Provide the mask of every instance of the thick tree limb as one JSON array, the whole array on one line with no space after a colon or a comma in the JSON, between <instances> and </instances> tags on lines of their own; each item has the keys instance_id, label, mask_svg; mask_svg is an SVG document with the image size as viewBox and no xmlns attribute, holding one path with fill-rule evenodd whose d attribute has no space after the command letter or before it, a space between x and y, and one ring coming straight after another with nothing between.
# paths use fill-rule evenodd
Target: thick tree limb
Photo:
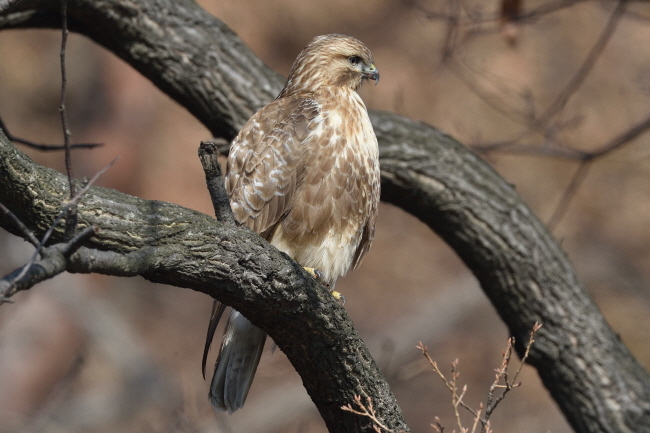
<instances>
[{"instance_id":1,"label":"thick tree limb","mask_svg":"<svg viewBox=\"0 0 650 433\"><path fill-rule=\"evenodd\" d=\"M517 341L523 342L535 320L543 324L529 358L574 429L579 432L650 432L650 378L607 324L576 275L561 248L511 187L486 164L451 138L426 125L383 112L371 115L380 142L383 198L414 214L442 236L468 265ZM96 187L80 208L80 224L96 223L103 229L91 247L123 255L146 247L154 250L144 278L202 291L236 307L272 336L295 366L332 432L341 430L335 418L344 417L332 402L350 382L332 384L342 379L315 369L317 348L311 346L316 332L330 348L329 356L351 343L353 352L338 352L337 365L354 377L362 377L356 367L374 365L341 309L337 309L321 288L302 273L295 264L273 250L251 232L221 226L205 216L170 204L144 201ZM70 29L87 35L120 56L201 120L217 136L230 139L253 111L274 97L282 84L226 26L187 0L142 0L136 3L119 0L76 0L69 3ZM11 191L0 191L0 199L36 233L49 223L56 196L33 209L28 206L41 202L26 185L0 178L2 183L11 181ZM58 2L25 0L0 17L0 28L59 26ZM375 396L374 407L384 417L396 416L389 427L402 425L392 395L382 383L366 395ZM66 189L50 174L40 185L53 185L52 195ZM119 215L135 211L141 230ZM286 326L293 319L303 324L299 328L293 323L291 339L279 323ZM361 421L345 418L342 422L351 428ZM1 178L10 169L0 168ZM313 308L315 317L306 313Z\"/></svg>"},{"instance_id":2,"label":"thick tree limb","mask_svg":"<svg viewBox=\"0 0 650 433\"><path fill-rule=\"evenodd\" d=\"M425 125L385 113L375 113L372 120L380 139L383 199L401 207L419 218L443 238L459 255L480 281L481 286L519 343L526 341L526 335L535 321L543 323L527 361L536 368L544 383L576 432L650 432L650 377L609 326L577 276L564 252L538 219L504 180L485 163L450 137ZM521 356L523 347L518 344L517 349Z\"/></svg>"},{"instance_id":3,"label":"thick tree limb","mask_svg":"<svg viewBox=\"0 0 650 433\"><path fill-rule=\"evenodd\" d=\"M357 395L370 395L382 421L397 431L407 428L394 398L386 382L342 307L335 302L328 290L319 284L298 265L250 230L220 223L208 216L170 203L143 200L108 189L93 186L80 200L78 206L79 228L98 226L102 229L65 261L60 253L55 263L47 262L48 276L63 271L127 276L140 275L151 281L200 291L238 309L256 325L264 328L288 357L302 378L305 386L331 431L368 431L371 421L340 410ZM68 191L66 177L56 171L38 166L18 150L0 132L0 184L12 187L0 189L0 200L39 238L48 228L48 221L52 221L66 203ZM0 225L21 237L22 233L6 215L0 215ZM58 228L51 236L52 242L63 242L63 228Z\"/></svg>"}]
</instances>

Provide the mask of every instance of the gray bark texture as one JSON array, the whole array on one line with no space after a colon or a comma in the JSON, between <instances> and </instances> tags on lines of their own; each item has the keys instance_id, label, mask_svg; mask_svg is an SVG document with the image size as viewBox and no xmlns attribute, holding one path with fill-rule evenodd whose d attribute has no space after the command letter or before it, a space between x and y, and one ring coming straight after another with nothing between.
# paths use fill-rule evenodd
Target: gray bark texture
<instances>
[{"instance_id":1,"label":"gray bark texture","mask_svg":"<svg viewBox=\"0 0 650 433\"><path fill-rule=\"evenodd\" d=\"M580 281L560 246L512 188L491 167L452 138L427 125L384 112L372 112L371 117L379 140L382 175L382 199L410 212L441 236L470 268L517 342L524 342L536 320L543 324L528 359L576 432L650 432L650 377L612 330ZM103 188L92 188L81 200L78 212L80 229L97 225L99 232L72 254L63 255L66 270L125 276L139 275L156 282L198 290L238 309L273 338L295 367L331 432L371 431L371 421L340 409L357 395L370 395L380 421L395 431L408 430L391 391L346 314L325 289L305 274L298 265L247 229L228 226L198 212L167 203L143 200ZM283 79L268 69L233 32L190 0L69 0L69 28L87 36L117 54L203 122L216 137L230 140L253 112L276 96ZM65 176L35 164L0 135L0 200L36 235L41 237L65 203L68 188ZM0 29L61 26L59 1L25 0L0 13ZM1 227L23 236L8 217L0 216ZM62 232L56 231L50 244L63 241Z\"/></svg>"}]
</instances>

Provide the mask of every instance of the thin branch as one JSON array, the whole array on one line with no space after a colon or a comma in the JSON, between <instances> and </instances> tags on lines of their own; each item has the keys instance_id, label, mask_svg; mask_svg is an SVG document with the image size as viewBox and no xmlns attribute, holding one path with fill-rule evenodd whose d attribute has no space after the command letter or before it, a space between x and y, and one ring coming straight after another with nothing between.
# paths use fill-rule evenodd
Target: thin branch
<instances>
[{"instance_id":1,"label":"thin branch","mask_svg":"<svg viewBox=\"0 0 650 433\"><path fill-rule=\"evenodd\" d=\"M586 162L591 161L605 156L611 152L620 148L637 138L650 129L650 116L645 119L613 139L592 151L586 151L575 149L569 147L551 146L544 144L531 145L517 144L517 141L524 136L511 140L471 145L472 149L478 152L487 153L496 151L502 153L541 156Z\"/></svg>"},{"instance_id":2,"label":"thin branch","mask_svg":"<svg viewBox=\"0 0 650 433\"><path fill-rule=\"evenodd\" d=\"M551 143L558 144L557 132L563 126L559 125L550 126L551 121L557 114L563 110L570 99L580 88L600 57L611 38L625 10L626 0L620 0L611 15L605 27L596 41L578 70L560 92L553 102L549 105L539 117L535 116L533 112L525 113L509 110L504 104L494 102L494 98L483 90L465 70L476 77L477 72L472 70L462 62L450 65L458 74L457 75L473 92L492 108L518 123L525 125L526 129L513 137L496 143L484 144L476 147L482 151L508 151L512 153L534 153L540 149L545 149L545 152L564 157L575 159L581 159L585 157L585 153L568 151L564 153L547 146L541 146L531 152L523 149L528 146L516 145L523 139L535 133L541 134ZM546 13L577 2L559 2L546 5ZM554 148L561 149L562 145ZM526 14L522 17L532 15Z\"/></svg>"},{"instance_id":3,"label":"thin branch","mask_svg":"<svg viewBox=\"0 0 650 433\"><path fill-rule=\"evenodd\" d=\"M108 164L96 173L91 179L86 182L82 188L76 195L76 196L72 198L71 203L73 202L76 204L81 197L87 192L96 181L120 159L120 156L117 156Z\"/></svg>"},{"instance_id":4,"label":"thin branch","mask_svg":"<svg viewBox=\"0 0 650 433\"><path fill-rule=\"evenodd\" d=\"M458 359L452 363L451 378L449 379L442 373L437 364L429 355L426 347L421 341L417 347L426 358L434 371L441 379L452 395L452 403L457 426L460 432L474 432L480 422L482 433L488 433L492 431L490 425L490 416L509 391L522 385L516 381L528 357L537 331L542 327L537 321L533 326L529 335L529 339L518 367L511 381L508 376L508 368L510 364L514 345L514 337L509 338L500 365L496 370L495 379L489 389L485 408L482 403L479 404L479 410L474 410L463 401L468 386L463 386L462 393L458 394L457 381L459 374L457 369ZM458 406L465 408L473 417L473 424L471 430L464 427L458 410ZM435 429L441 432L445 429L436 416L436 424L431 424ZM494 394L497 389L504 389L496 398ZM480 415L485 409L485 416Z\"/></svg>"},{"instance_id":5,"label":"thin branch","mask_svg":"<svg viewBox=\"0 0 650 433\"><path fill-rule=\"evenodd\" d=\"M146 247L139 250L123 254L110 251L97 250L80 246L82 240L86 240L98 232L92 227L83 231L78 240L73 243L59 243L42 249L42 258L15 270L0 280L0 304L13 302L10 298L20 291L27 290L41 282L54 277L65 271L84 273L97 272L107 275L126 276L136 276L148 271L160 256L166 254L153 247Z\"/></svg>"},{"instance_id":6,"label":"thin branch","mask_svg":"<svg viewBox=\"0 0 650 433\"><path fill-rule=\"evenodd\" d=\"M396 431L391 429L386 426L378 419L373 406L372 401L370 397L366 397L366 404L362 403L360 394L354 397L354 404L360 409L355 409L349 404L342 406L341 409L345 411L369 418L373 423L373 430L378 433L382 431L389 433L397 433Z\"/></svg>"},{"instance_id":7,"label":"thin branch","mask_svg":"<svg viewBox=\"0 0 650 433\"><path fill-rule=\"evenodd\" d=\"M61 0L61 12L62 22L61 26L62 32L60 55L61 83L61 95L59 108L61 119L63 133L65 152L65 164L69 187L70 198L74 197L76 193L76 188L73 182L73 173L71 157L70 139L71 135L67 119L66 102L67 75L66 71L65 58L67 40L69 32L67 25L67 0ZM77 229L77 210L76 205L68 205L65 226L65 238L71 238Z\"/></svg>"},{"instance_id":8,"label":"thin branch","mask_svg":"<svg viewBox=\"0 0 650 433\"><path fill-rule=\"evenodd\" d=\"M554 101L547 108L537 121L541 125L545 125L553 117L564 108L569 100L579 89L601 55L605 47L610 40L619 22L619 19L625 10L626 4L626 0L620 0L610 17L603 31L591 49L585 60L576 73Z\"/></svg>"},{"instance_id":9,"label":"thin branch","mask_svg":"<svg viewBox=\"0 0 650 433\"><path fill-rule=\"evenodd\" d=\"M518 17L518 21L523 22L534 22L547 15L572 6L581 3L593 0L558 0L560 1L549 2L541 5L529 11L522 14Z\"/></svg>"},{"instance_id":10,"label":"thin branch","mask_svg":"<svg viewBox=\"0 0 650 433\"><path fill-rule=\"evenodd\" d=\"M88 227L79 233L74 236L65 246L62 252L67 258L80 248L84 242L88 240L93 236L99 233L100 228L96 226Z\"/></svg>"},{"instance_id":11,"label":"thin branch","mask_svg":"<svg viewBox=\"0 0 650 433\"><path fill-rule=\"evenodd\" d=\"M507 368L511 358L514 342L515 341L514 337L510 337L507 342L506 350L503 353L502 361L500 366L496 371L495 379L489 389L486 404L486 417L489 417L493 411L505 394L503 392L494 402L494 393L496 388L500 386L501 377L503 378L506 386L509 384L507 373Z\"/></svg>"},{"instance_id":12,"label":"thin branch","mask_svg":"<svg viewBox=\"0 0 650 433\"><path fill-rule=\"evenodd\" d=\"M19 291L28 289L45 280L53 277L65 271L67 264L68 251L67 244L56 244L40 250L42 258L37 260L33 257L27 264L17 269L0 280L0 305L6 302L12 296Z\"/></svg>"},{"instance_id":13,"label":"thin branch","mask_svg":"<svg viewBox=\"0 0 650 433\"><path fill-rule=\"evenodd\" d=\"M13 142L21 144L40 151L56 151L65 150L65 145L55 144L48 144L38 143L13 135L4 123L0 117L0 127L8 139ZM104 145L104 143L70 143L70 149L90 149Z\"/></svg>"},{"instance_id":14,"label":"thin branch","mask_svg":"<svg viewBox=\"0 0 650 433\"><path fill-rule=\"evenodd\" d=\"M632 140L638 137L642 134L650 130L650 117L649 117L635 125L597 150L590 153L587 159L591 160L602 157L615 150L627 144Z\"/></svg>"},{"instance_id":15,"label":"thin branch","mask_svg":"<svg viewBox=\"0 0 650 433\"><path fill-rule=\"evenodd\" d=\"M562 218L566 213L573 197L574 197L578 188L582 183L586 177L592 161L584 161L580 162L576 171L572 177L570 182L561 197L552 215L548 221L547 226L550 231L553 231Z\"/></svg>"},{"instance_id":16,"label":"thin branch","mask_svg":"<svg viewBox=\"0 0 650 433\"><path fill-rule=\"evenodd\" d=\"M561 146L556 146L545 144L536 144L532 145L526 144L519 144L514 140L501 141L488 143L482 143L469 146L474 150L480 153L500 152L505 154L522 155L539 156L570 160L576 160L581 161L590 158L591 153L569 147Z\"/></svg>"},{"instance_id":17,"label":"thin branch","mask_svg":"<svg viewBox=\"0 0 650 433\"><path fill-rule=\"evenodd\" d=\"M534 337L542 326L539 322L536 322L530 332L524 355L522 357L514 376L511 381L508 378L508 369L515 340L513 336L509 339L502 363L497 372L495 380L491 386L488 395L485 416L485 420L488 421L491 415L499 404L511 390L522 385L517 380L522 369L529 355L531 348L535 341ZM494 400L494 391L498 388L504 389L502 393ZM504 381L504 385L498 385L502 377Z\"/></svg>"},{"instance_id":18,"label":"thin branch","mask_svg":"<svg viewBox=\"0 0 650 433\"><path fill-rule=\"evenodd\" d=\"M522 369L528 358L532 347L535 342L535 336L540 329L541 329L543 325L536 321L531 330L529 335L529 339L526 346L524 354L522 357L517 370L513 378L513 382L516 382Z\"/></svg>"},{"instance_id":19,"label":"thin branch","mask_svg":"<svg viewBox=\"0 0 650 433\"><path fill-rule=\"evenodd\" d=\"M23 235L25 239L29 241L32 245L38 248L39 244L39 240L36 237L12 212L1 203L0 204L0 211L6 215L11 219L14 224Z\"/></svg>"},{"instance_id":20,"label":"thin branch","mask_svg":"<svg viewBox=\"0 0 650 433\"><path fill-rule=\"evenodd\" d=\"M85 194L95 181L115 163L119 157L118 157L94 175L61 210L40 241L36 240L36 248L28 263L18 270L13 272L1 280L5 285L4 289L0 284L0 304L17 291L15 289L18 283L38 264L39 268L49 268L49 272L41 275L40 270L36 271L39 275L30 279L34 283L25 287L28 288L39 282L52 277L65 270L65 263L56 260L61 253L64 259L68 257L78 249L84 241L88 239L98 232L98 228L90 227L78 234L72 237L67 243L57 244L48 249L49 252L56 251L54 255L50 254L49 258L44 257L45 245L63 217L69 214L71 208L75 208L81 197ZM52 266L46 266L50 263L43 263L48 260L52 261ZM38 258L42 258L39 263Z\"/></svg>"},{"instance_id":21,"label":"thin branch","mask_svg":"<svg viewBox=\"0 0 650 433\"><path fill-rule=\"evenodd\" d=\"M478 413L473 409L464 403L461 397L457 393L454 376L454 371L456 367L458 360L455 360L452 364L452 381L448 380L439 368L436 362L432 359L428 353L427 347L420 341L418 346L416 346L423 354L426 358L432 367L434 371L441 379L447 388L452 394L452 399L455 408L457 404L459 404L473 415L478 417Z\"/></svg>"},{"instance_id":22,"label":"thin branch","mask_svg":"<svg viewBox=\"0 0 650 433\"><path fill-rule=\"evenodd\" d=\"M530 112L524 112L519 108L506 105L506 97L511 99L527 97L530 91L526 91L523 96L506 83L505 85L505 79L495 74L488 75L487 71L482 71L475 68L466 61L459 55L454 55L455 62L449 62L448 67L463 84L486 104L495 111L503 115L512 121L525 126L525 130L515 135L515 137L506 141L515 143L529 135L534 134L531 130L535 124L533 113L533 109L528 110ZM491 86L495 88L495 92L487 89L487 85L480 84L476 77L480 77Z\"/></svg>"},{"instance_id":23,"label":"thin branch","mask_svg":"<svg viewBox=\"0 0 650 433\"><path fill-rule=\"evenodd\" d=\"M70 150L70 140L71 134L67 120L66 103L67 74L66 72L65 57L67 40L69 33L67 26L67 0L61 0L62 27L62 34L60 54L61 84L61 91L60 104L59 108L61 119L63 133L65 154L65 163L70 189L70 198L74 197L75 193L75 187L73 183L73 175Z\"/></svg>"},{"instance_id":24,"label":"thin branch","mask_svg":"<svg viewBox=\"0 0 650 433\"><path fill-rule=\"evenodd\" d=\"M514 17L518 22L532 23L547 15L572 6L576 4L593 0L560 0L546 3ZM501 10L483 14L477 13L471 14L467 12L467 18L457 20L457 25L464 27L473 26L479 24L495 24L499 22L501 17ZM434 21L448 21L456 18L448 12L440 12L433 10L429 10L419 3L415 3L414 8L428 19Z\"/></svg>"},{"instance_id":25,"label":"thin branch","mask_svg":"<svg viewBox=\"0 0 650 433\"><path fill-rule=\"evenodd\" d=\"M580 160L579 166L565 190L552 215L547 224L550 230L554 229L566 213L577 190L587 176L589 169L593 162L624 146L650 129L650 116L638 124L632 127L625 132L599 148L598 150L580 155L580 153L576 153L576 159Z\"/></svg>"},{"instance_id":26,"label":"thin branch","mask_svg":"<svg viewBox=\"0 0 650 433\"><path fill-rule=\"evenodd\" d=\"M217 143L209 142L201 142L199 150L199 156L205 173L206 181L217 219L230 225L235 225L235 219L230 204L229 198L226 191L220 163L218 160L219 150Z\"/></svg>"},{"instance_id":27,"label":"thin branch","mask_svg":"<svg viewBox=\"0 0 650 433\"><path fill-rule=\"evenodd\" d=\"M458 43L459 27L459 22L461 18L462 11L460 9L460 3L456 0L448 1L450 12L446 21L447 26L443 46L441 58L441 63L445 63L452 57Z\"/></svg>"}]
</instances>

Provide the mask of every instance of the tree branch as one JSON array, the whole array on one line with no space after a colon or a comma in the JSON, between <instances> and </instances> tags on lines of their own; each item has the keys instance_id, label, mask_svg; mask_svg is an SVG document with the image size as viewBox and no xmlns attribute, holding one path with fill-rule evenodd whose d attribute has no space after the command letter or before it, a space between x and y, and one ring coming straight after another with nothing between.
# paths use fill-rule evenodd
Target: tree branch
<instances>
[{"instance_id":1,"label":"tree branch","mask_svg":"<svg viewBox=\"0 0 650 433\"><path fill-rule=\"evenodd\" d=\"M0 304L1 304L20 291L29 289L41 282L51 278L67 270L69 266L69 257L80 248L82 243L97 233L98 229L95 227L89 227L84 230L72 238L69 242L63 243L59 243L43 249L40 252L41 259L35 259L0 280Z\"/></svg>"},{"instance_id":2,"label":"tree branch","mask_svg":"<svg viewBox=\"0 0 650 433\"><path fill-rule=\"evenodd\" d=\"M217 219L231 225L235 225L235 219L233 214L225 187L224 179L222 173L221 166L218 160L219 152L217 144L212 142L202 142L199 149L199 156L205 173L207 186L209 191Z\"/></svg>"},{"instance_id":3,"label":"tree branch","mask_svg":"<svg viewBox=\"0 0 650 433\"><path fill-rule=\"evenodd\" d=\"M525 342L529 330L536 321L544 323L529 359L576 432L613 432L650 431L650 377L610 328L578 278L561 248L511 187L479 158L450 137L429 126L387 113L370 113L380 144L383 198L417 216L447 241L472 271L517 341ZM92 248L124 254L151 248L147 270L141 274L147 279L201 291L232 305L269 333L291 360L331 431L360 428L363 421L350 413L342 414L340 407L352 402L355 395L373 396L373 406L382 423L395 430L405 428L393 397L375 367L344 312L321 286L313 281L295 264L248 230L227 227L201 214L166 203L146 201L95 187L79 206L81 228L96 223L103 231L91 240ZM225 25L188 0L142 0L136 3L117 0L77 0L69 2L70 29L85 34L117 54L199 118L217 136L230 140L255 109L272 99L283 84ZM37 234L47 226L66 186L52 171L40 168L41 185L52 185L38 197L21 181L6 177L15 171L6 161L25 161L16 151L0 156L0 181L13 191L0 191L0 200ZM25 0L0 17L0 29L14 27L56 27L60 22L55 1ZM331 350L322 353L316 342L325 341ZM334 363L322 370L319 355ZM11 231L11 226L0 214L0 225ZM136 218L128 221L119 216L127 211ZM273 305L273 309L259 308L255 305Z\"/></svg>"},{"instance_id":4,"label":"tree branch","mask_svg":"<svg viewBox=\"0 0 650 433\"><path fill-rule=\"evenodd\" d=\"M288 357L302 378L305 386L331 431L363 431L372 421L341 411L341 407L352 401L356 394L375 396L375 409L382 422L398 430L408 430L392 393L345 311L333 298L330 293L287 256L271 246L251 230L221 223L204 214L169 203L143 200L105 188L91 187L80 199L78 205L78 221L80 229L97 226L102 229L66 260L59 243L65 241L62 227L57 226L50 237L57 260L47 257L42 258L48 267L35 266L33 276L42 280L63 271L126 276L140 275L151 281L201 291L239 310L256 325L265 329ZM65 175L35 164L0 134L0 184L12 186L0 190L0 201L18 217L26 227L39 238L44 234L67 202L68 186ZM6 214L0 214L0 226L19 236L25 235ZM273 308L258 308L262 304Z\"/></svg>"}]
</instances>

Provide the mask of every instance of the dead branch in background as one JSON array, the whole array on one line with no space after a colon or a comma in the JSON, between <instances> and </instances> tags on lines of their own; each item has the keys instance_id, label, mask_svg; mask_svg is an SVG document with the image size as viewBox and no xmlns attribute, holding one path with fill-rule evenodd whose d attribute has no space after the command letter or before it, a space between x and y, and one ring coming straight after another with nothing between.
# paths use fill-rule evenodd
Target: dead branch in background
<instances>
[{"instance_id":1,"label":"dead branch in background","mask_svg":"<svg viewBox=\"0 0 650 433\"><path fill-rule=\"evenodd\" d=\"M618 24L627 4L626 0L619 0L606 25L601 34L592 47L590 51L580 67L564 88L561 91L558 96L546 109L536 122L542 130L546 129L545 126L564 109L570 98L576 93L592 70L596 62L600 57L611 38Z\"/></svg>"},{"instance_id":2,"label":"dead branch in background","mask_svg":"<svg viewBox=\"0 0 650 433\"><path fill-rule=\"evenodd\" d=\"M41 151L59 151L65 149L65 145L57 144L49 144L39 143L16 136L11 133L1 118L0 119L0 128L10 141ZM103 146L103 143L70 143L70 149L91 149L97 147Z\"/></svg>"},{"instance_id":3,"label":"dead branch in background","mask_svg":"<svg viewBox=\"0 0 650 433\"><path fill-rule=\"evenodd\" d=\"M551 103L538 116L530 92L510 96L525 102L526 110L507 106L502 98L495 102L492 94L478 79L489 80L485 71L473 70L464 60L461 46L481 34L492 34L499 24L504 25L504 21L521 25L533 23L547 15L589 0L569 0L548 2L525 12L521 1L502 0L500 12L483 12L477 7L473 11L466 7L460 8L460 1L444 4L439 11L429 11L418 2L414 7L430 20L441 20L447 23L447 35L441 52L444 64L451 68L468 88L493 109L523 126L522 130L513 136L488 143L475 143L470 146L481 153L501 152L515 154L537 155L578 161L579 166L562 193L547 223L551 230L555 228L567 211L576 192L587 177L590 165L597 159L607 154L599 150L588 152L574 149L561 139L560 133L567 128L574 127L581 119L575 117L567 122L558 120L570 100L579 90L601 56L616 30L621 18L630 16L626 8L628 2L624 0L617 1L602 31L577 70ZM497 88L498 92L507 96L509 89L507 85L501 86L497 80L491 80L490 85ZM525 140L538 135L543 137L543 144L521 144ZM612 147L606 146L612 150L623 146L628 140ZM634 133L639 126L633 126L625 135Z\"/></svg>"},{"instance_id":4,"label":"dead branch in background","mask_svg":"<svg viewBox=\"0 0 650 433\"><path fill-rule=\"evenodd\" d=\"M489 389L485 406L481 402L478 409L474 409L466 403L463 399L467 390L466 384L459 393L457 381L459 375L457 358L451 365L451 374L449 380L440 369L437 364L430 356L425 345L421 341L417 347L425 357L434 371L441 379L451 394L453 408L457 426L460 432L467 432L474 433L479 423L481 424L480 433L491 433L490 418L499 404L511 390L522 385L517 380L525 362L535 341L535 335L543 325L535 323L530 332L529 338L515 374L510 379L508 371L511 361L515 340L514 336L509 338L500 365L496 370L495 378ZM473 418L471 429L464 427L459 407L463 408L471 414ZM438 417L432 425L436 430L442 433L444 428ZM498 394L497 390L502 390Z\"/></svg>"},{"instance_id":5,"label":"dead branch in background","mask_svg":"<svg viewBox=\"0 0 650 433\"><path fill-rule=\"evenodd\" d=\"M531 329L525 350L514 374L510 379L508 370L510 366L514 348L515 338L511 336L507 342L506 348L502 354L502 362L496 370L495 378L489 389L485 406L480 401L478 409L471 408L464 400L468 385L464 385L459 391L457 380L460 374L458 367L458 358L451 365L451 373L449 380L428 353L427 347L421 342L416 347L422 352L434 371L441 379L451 394L452 405L456 424L459 433L475 433L479 424L481 424L480 433L492 433L490 418L497 407L504 399L509 392L522 385L517 380L528 357L535 340L535 335L542 325L536 322ZM342 410L370 419L373 423L373 430L378 433L397 433L384 425L377 417L370 397L366 397L364 402L360 395L356 395L352 403L343 406ZM471 428L464 427L459 407L463 408L472 415L472 423ZM435 423L430 425L437 431L443 433L445 428L438 416L434 417ZM497 390L501 390L500 394Z\"/></svg>"},{"instance_id":6,"label":"dead branch in background","mask_svg":"<svg viewBox=\"0 0 650 433\"><path fill-rule=\"evenodd\" d=\"M577 152L573 157L565 156L568 159L574 159L578 161L578 166L569 183L560 198L551 217L547 223L549 229L553 230L557 225L567 210L570 205L571 200L586 177L590 168L594 162L606 156L610 153L623 147L628 144L633 140L650 130L650 116L638 124L631 127L626 131L593 151L589 152ZM542 150L538 154L543 156Z\"/></svg>"},{"instance_id":7,"label":"dead branch in background","mask_svg":"<svg viewBox=\"0 0 650 433\"><path fill-rule=\"evenodd\" d=\"M385 426L378 418L374 408L370 397L366 397L366 402L363 404L360 394L354 397L353 403L359 409L355 409L350 403L341 407L342 410L348 412L364 417L369 418L373 423L372 427L375 432L379 433L383 432L390 433L406 433L403 429L398 432Z\"/></svg>"},{"instance_id":8,"label":"dead branch in background","mask_svg":"<svg viewBox=\"0 0 650 433\"><path fill-rule=\"evenodd\" d=\"M67 117L66 101L67 76L65 59L67 40L69 34L67 20L67 0L61 0L61 31L62 35L60 53L61 88L59 109L61 120L64 143L65 155L65 164L69 187L70 203L74 202L72 199L76 194L76 187L73 181L73 173L70 144L71 132L69 128ZM65 218L65 237L69 239L73 237L77 229L77 209L76 203L67 207L67 214Z\"/></svg>"}]
</instances>

